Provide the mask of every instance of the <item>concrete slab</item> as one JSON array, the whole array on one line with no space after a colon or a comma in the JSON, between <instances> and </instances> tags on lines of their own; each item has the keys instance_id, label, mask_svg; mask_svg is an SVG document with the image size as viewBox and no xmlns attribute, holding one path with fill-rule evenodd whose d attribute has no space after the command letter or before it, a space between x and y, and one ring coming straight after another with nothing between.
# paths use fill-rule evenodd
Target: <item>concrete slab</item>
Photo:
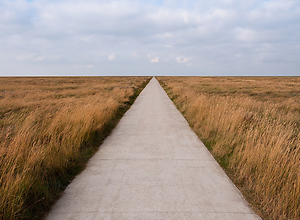
<instances>
[{"instance_id":1,"label":"concrete slab","mask_svg":"<svg viewBox=\"0 0 300 220\"><path fill-rule=\"evenodd\" d=\"M61 199L56 203L46 219L141 219L223 219L238 220L242 219L249 220L260 219L249 207L239 192L189 126L185 119L173 104L155 78L153 78L137 99L130 109L123 117L118 125L89 162L87 167L67 188Z\"/></svg>"}]
</instances>

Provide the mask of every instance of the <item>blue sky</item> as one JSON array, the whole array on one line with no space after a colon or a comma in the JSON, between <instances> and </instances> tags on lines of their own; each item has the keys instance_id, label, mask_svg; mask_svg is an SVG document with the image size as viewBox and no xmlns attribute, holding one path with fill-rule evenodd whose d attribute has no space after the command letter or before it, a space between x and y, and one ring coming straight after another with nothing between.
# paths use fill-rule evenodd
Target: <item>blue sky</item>
<instances>
[{"instance_id":1,"label":"blue sky","mask_svg":"<svg viewBox=\"0 0 300 220\"><path fill-rule=\"evenodd\" d=\"M267 1L249 0L240 1L236 0L212 0L208 1L184 0L147 1L129 0L120 0L116 1L102 0L0 0L0 76L102 75L204 75L208 76L237 75L254 76L258 75L275 76L300 76L300 2L295 0L271 0Z\"/></svg>"}]
</instances>

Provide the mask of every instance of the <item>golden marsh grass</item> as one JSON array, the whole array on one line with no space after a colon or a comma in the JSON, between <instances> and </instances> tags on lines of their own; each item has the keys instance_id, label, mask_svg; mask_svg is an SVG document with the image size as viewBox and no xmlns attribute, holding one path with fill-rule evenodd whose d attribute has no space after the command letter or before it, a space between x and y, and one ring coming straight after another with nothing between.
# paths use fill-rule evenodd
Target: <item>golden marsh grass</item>
<instances>
[{"instance_id":1,"label":"golden marsh grass","mask_svg":"<svg viewBox=\"0 0 300 220\"><path fill-rule=\"evenodd\" d=\"M238 186L257 212L265 219L300 219L300 94L300 77L157 77L167 91L169 95L190 124L234 182Z\"/></svg>"},{"instance_id":2,"label":"golden marsh grass","mask_svg":"<svg viewBox=\"0 0 300 220\"><path fill-rule=\"evenodd\" d=\"M41 218L43 211L47 210L57 196L64 188L76 173L84 166L84 162L94 153L103 138L129 106L139 92L150 78L146 77L94 77L52 78L0 78L0 215L0 219L28 219Z\"/></svg>"}]
</instances>

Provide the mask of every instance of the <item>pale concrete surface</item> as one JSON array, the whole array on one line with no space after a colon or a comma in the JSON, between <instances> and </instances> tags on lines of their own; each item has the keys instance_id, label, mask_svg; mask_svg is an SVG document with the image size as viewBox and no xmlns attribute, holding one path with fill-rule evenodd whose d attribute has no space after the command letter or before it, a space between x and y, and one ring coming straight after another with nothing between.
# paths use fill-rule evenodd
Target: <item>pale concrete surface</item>
<instances>
[{"instance_id":1,"label":"pale concrete surface","mask_svg":"<svg viewBox=\"0 0 300 220\"><path fill-rule=\"evenodd\" d=\"M69 219L150 219L200 219L245 220L260 219L249 207L239 192L189 126L185 119L173 104L154 77L143 91L112 133L105 141L93 158L89 162L87 168L68 186L62 198L56 203L46 219L50 220Z\"/></svg>"}]
</instances>

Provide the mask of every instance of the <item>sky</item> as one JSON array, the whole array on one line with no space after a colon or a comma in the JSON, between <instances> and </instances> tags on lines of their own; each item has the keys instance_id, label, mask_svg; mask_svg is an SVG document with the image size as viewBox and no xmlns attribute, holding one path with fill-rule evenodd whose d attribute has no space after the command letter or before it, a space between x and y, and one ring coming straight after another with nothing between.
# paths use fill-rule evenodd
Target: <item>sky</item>
<instances>
[{"instance_id":1,"label":"sky","mask_svg":"<svg viewBox=\"0 0 300 220\"><path fill-rule=\"evenodd\" d=\"M300 0L294 0L179 0L113 0L0 0L0 76L91 76L114 75L181 75L204 76L300 76Z\"/></svg>"}]
</instances>

